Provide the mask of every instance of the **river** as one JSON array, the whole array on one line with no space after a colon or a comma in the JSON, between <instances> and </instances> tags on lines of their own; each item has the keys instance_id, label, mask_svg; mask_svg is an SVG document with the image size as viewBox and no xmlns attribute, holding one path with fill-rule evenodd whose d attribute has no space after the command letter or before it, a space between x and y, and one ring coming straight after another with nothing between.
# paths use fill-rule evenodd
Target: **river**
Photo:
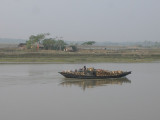
<instances>
[{"instance_id":1,"label":"river","mask_svg":"<svg viewBox=\"0 0 160 120\"><path fill-rule=\"evenodd\" d=\"M160 109L160 74L160 63L95 63L87 64L0 64L0 120L108 120L160 120L160 115L159 113ZM90 80L88 81L82 80L74 80L66 79L57 72L69 69L73 70L77 68L83 67L85 65L89 67L99 68L111 70L115 70L132 71L132 74L128 75L127 78L120 79L98 80L94 81Z\"/></svg>"}]
</instances>

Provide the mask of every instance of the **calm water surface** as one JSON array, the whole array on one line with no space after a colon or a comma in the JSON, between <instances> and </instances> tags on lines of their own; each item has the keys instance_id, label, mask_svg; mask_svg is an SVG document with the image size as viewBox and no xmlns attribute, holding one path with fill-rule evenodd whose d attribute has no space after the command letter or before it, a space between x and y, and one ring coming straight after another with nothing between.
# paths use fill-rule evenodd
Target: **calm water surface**
<instances>
[{"instance_id":1,"label":"calm water surface","mask_svg":"<svg viewBox=\"0 0 160 120\"><path fill-rule=\"evenodd\" d=\"M108 120L159 120L160 118L160 63L148 63L124 64L100 63L102 64L0 64L0 120ZM113 70L117 70L132 71L132 74L123 79L119 79L99 80L94 81L76 80L66 79L58 73L60 71L70 69L74 70L76 68L83 67L85 65L88 67L92 67Z\"/></svg>"}]
</instances>

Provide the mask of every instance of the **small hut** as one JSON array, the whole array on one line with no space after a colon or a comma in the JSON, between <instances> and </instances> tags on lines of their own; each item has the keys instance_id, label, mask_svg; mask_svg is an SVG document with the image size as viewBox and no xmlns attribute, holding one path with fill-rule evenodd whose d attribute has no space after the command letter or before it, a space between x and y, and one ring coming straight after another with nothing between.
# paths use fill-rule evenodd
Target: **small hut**
<instances>
[{"instance_id":1,"label":"small hut","mask_svg":"<svg viewBox=\"0 0 160 120\"><path fill-rule=\"evenodd\" d=\"M26 43L20 43L18 46L19 49L22 50L26 49Z\"/></svg>"},{"instance_id":2,"label":"small hut","mask_svg":"<svg viewBox=\"0 0 160 120\"><path fill-rule=\"evenodd\" d=\"M66 46L66 49L65 47L64 51L69 52L73 52L73 48L70 46Z\"/></svg>"}]
</instances>

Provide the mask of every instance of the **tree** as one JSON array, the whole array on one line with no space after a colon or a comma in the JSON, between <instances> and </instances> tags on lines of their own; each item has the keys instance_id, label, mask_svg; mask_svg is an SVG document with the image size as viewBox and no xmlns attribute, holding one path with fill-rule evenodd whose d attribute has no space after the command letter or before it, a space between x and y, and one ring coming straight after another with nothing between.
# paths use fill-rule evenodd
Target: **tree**
<instances>
[{"instance_id":1,"label":"tree","mask_svg":"<svg viewBox=\"0 0 160 120\"><path fill-rule=\"evenodd\" d=\"M50 39L44 39L43 41L44 49L48 50L52 50L56 48L55 47L56 40L52 38L48 38Z\"/></svg>"},{"instance_id":2,"label":"tree","mask_svg":"<svg viewBox=\"0 0 160 120\"><path fill-rule=\"evenodd\" d=\"M64 50L66 43L62 40L58 39L60 40L55 40L58 38L51 38L47 39L44 39L43 41L44 49L49 50L47 49L54 50Z\"/></svg>"},{"instance_id":3,"label":"tree","mask_svg":"<svg viewBox=\"0 0 160 120\"><path fill-rule=\"evenodd\" d=\"M73 52L76 52L78 49L76 45L70 45L70 47L72 47Z\"/></svg>"},{"instance_id":4,"label":"tree","mask_svg":"<svg viewBox=\"0 0 160 120\"><path fill-rule=\"evenodd\" d=\"M46 36L51 35L48 33L41 33L43 34L33 35L30 36L28 41L26 41L27 47L28 49L32 48L32 46L36 43L40 43L44 40Z\"/></svg>"},{"instance_id":5,"label":"tree","mask_svg":"<svg viewBox=\"0 0 160 120\"><path fill-rule=\"evenodd\" d=\"M95 41L89 41L82 43L82 45L92 45L96 43Z\"/></svg>"},{"instance_id":6,"label":"tree","mask_svg":"<svg viewBox=\"0 0 160 120\"><path fill-rule=\"evenodd\" d=\"M42 33L44 34L32 35L30 36L28 41L26 41L27 47L28 49L32 48L36 48L38 45L39 44L43 44L44 48L44 49L49 50L47 49L54 50L64 50L66 43L62 40L61 36L59 39L58 37L54 38L47 38L45 37L51 34L48 33Z\"/></svg>"},{"instance_id":7,"label":"tree","mask_svg":"<svg viewBox=\"0 0 160 120\"><path fill-rule=\"evenodd\" d=\"M31 40L30 40L26 41L27 50L28 49L30 49L32 44L33 44Z\"/></svg>"},{"instance_id":8,"label":"tree","mask_svg":"<svg viewBox=\"0 0 160 120\"><path fill-rule=\"evenodd\" d=\"M63 40L57 40L55 44L56 50L62 50L66 47L64 46L67 45Z\"/></svg>"}]
</instances>

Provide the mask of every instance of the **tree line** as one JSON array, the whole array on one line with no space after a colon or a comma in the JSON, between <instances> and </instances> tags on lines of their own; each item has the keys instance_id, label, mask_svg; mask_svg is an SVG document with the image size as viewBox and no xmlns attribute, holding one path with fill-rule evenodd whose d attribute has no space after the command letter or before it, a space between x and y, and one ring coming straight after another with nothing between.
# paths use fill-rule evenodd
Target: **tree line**
<instances>
[{"instance_id":1,"label":"tree line","mask_svg":"<svg viewBox=\"0 0 160 120\"><path fill-rule=\"evenodd\" d=\"M42 45L43 45L44 49L49 50L62 50L66 47L64 46L67 45L61 38L47 38L45 37L51 35L48 33L41 33L43 34L33 35L30 36L28 41L26 41L27 48L29 49L33 48L37 48L37 46Z\"/></svg>"},{"instance_id":2,"label":"tree line","mask_svg":"<svg viewBox=\"0 0 160 120\"><path fill-rule=\"evenodd\" d=\"M43 49L48 50L64 50L66 45L68 44L62 40L63 39L58 37L54 38L47 38L47 36L51 35L48 33L41 33L43 34L32 35L28 38L30 39L26 41L27 50L28 49L38 48L37 47L39 48L40 45L43 45ZM92 45L96 43L93 41L90 41L82 43L82 45ZM70 45L68 46L72 47L73 51L76 51L77 50L76 45Z\"/></svg>"}]
</instances>

